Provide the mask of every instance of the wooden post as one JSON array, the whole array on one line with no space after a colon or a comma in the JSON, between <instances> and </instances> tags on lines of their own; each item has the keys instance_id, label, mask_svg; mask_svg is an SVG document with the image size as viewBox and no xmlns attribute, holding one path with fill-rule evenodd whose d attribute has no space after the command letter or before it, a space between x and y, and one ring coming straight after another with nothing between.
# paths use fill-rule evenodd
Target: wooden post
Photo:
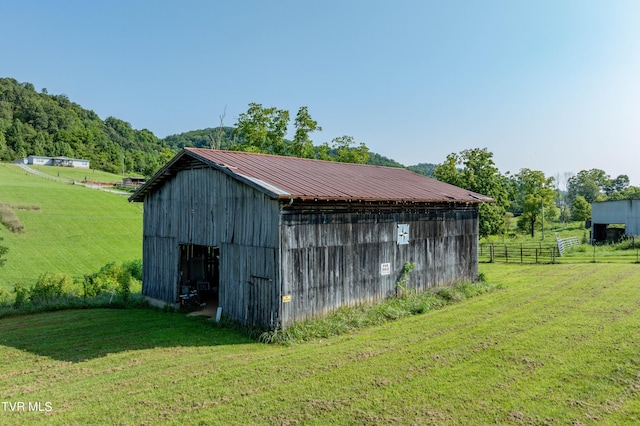
<instances>
[{"instance_id":1,"label":"wooden post","mask_svg":"<svg viewBox=\"0 0 640 426\"><path fill-rule=\"evenodd\" d=\"M523 247L521 243L520 247L520 251L521 265L523 262Z\"/></svg>"}]
</instances>

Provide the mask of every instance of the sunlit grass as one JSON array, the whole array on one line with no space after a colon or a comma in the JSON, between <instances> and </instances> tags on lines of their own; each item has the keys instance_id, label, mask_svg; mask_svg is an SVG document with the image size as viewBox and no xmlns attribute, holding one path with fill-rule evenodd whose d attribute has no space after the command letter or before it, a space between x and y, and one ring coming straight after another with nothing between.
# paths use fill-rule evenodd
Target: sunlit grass
<instances>
[{"instance_id":1,"label":"sunlit grass","mask_svg":"<svg viewBox=\"0 0 640 426\"><path fill-rule=\"evenodd\" d=\"M53 177L58 177L71 180L78 182L82 182L86 180L95 182L114 183L122 183L123 175L115 174L93 169L85 169L69 167L51 166L43 166L29 165L29 167ZM129 177L133 176L138 177L142 175L134 173L134 174L127 173L125 177Z\"/></svg>"},{"instance_id":2,"label":"sunlit grass","mask_svg":"<svg viewBox=\"0 0 640 426\"><path fill-rule=\"evenodd\" d=\"M5 401L51 401L52 413L0 413L0 424L467 424L637 424L640 420L640 328L640 285L639 265L584 264L580 265L512 265L482 264L480 268L492 283L501 284L503 288L426 313L356 330L341 336L314 339L288 346L260 344L234 332L222 329L204 318L149 310L91 310L48 313L0 320L0 373Z\"/></svg>"},{"instance_id":3,"label":"sunlit grass","mask_svg":"<svg viewBox=\"0 0 640 426\"><path fill-rule=\"evenodd\" d=\"M105 264L111 262L121 262L142 258L142 205L138 203L129 203L126 197L50 180L28 174L14 165L0 163L0 202L15 206L32 206L28 209L14 208L15 213L24 227L22 233L13 233L0 224L0 236L4 238L3 245L9 247L5 266L0 268L0 286L11 289L14 283L32 284L44 272L61 272L69 274L79 279L85 274L93 273Z\"/></svg>"}]
</instances>

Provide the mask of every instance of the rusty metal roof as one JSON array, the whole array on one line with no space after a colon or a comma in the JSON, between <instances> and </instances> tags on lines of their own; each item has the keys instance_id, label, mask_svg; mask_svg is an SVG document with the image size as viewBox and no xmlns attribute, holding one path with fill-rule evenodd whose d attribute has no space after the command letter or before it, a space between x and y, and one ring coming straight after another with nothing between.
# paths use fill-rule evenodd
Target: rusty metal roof
<instances>
[{"instance_id":1,"label":"rusty metal roof","mask_svg":"<svg viewBox=\"0 0 640 426\"><path fill-rule=\"evenodd\" d=\"M178 168L183 157L189 157L222 171L264 192L275 199L381 201L406 202L456 202L471 203L494 202L491 198L400 168L345 163L233 151L192 148L185 148L134 194L130 197L130 201L143 201L145 194L160 183L174 168Z\"/></svg>"}]
</instances>

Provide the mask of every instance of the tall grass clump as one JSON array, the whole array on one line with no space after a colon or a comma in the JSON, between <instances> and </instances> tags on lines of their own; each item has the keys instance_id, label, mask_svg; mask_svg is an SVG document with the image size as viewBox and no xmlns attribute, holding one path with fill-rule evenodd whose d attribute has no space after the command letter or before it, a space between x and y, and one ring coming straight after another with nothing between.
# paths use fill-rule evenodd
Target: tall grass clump
<instances>
[{"instance_id":1,"label":"tall grass clump","mask_svg":"<svg viewBox=\"0 0 640 426\"><path fill-rule=\"evenodd\" d=\"M405 291L399 296L390 298L378 303L363 304L351 307L343 307L339 308L324 318L315 319L299 322L283 330L279 329L263 332L258 339L265 343L274 343L287 344L340 335L366 327L378 325L413 315L417 315L500 288L488 282L485 276L481 274L475 282L462 282L451 285L431 289L423 292Z\"/></svg>"},{"instance_id":2,"label":"tall grass clump","mask_svg":"<svg viewBox=\"0 0 640 426\"><path fill-rule=\"evenodd\" d=\"M141 281L137 277L141 277L141 261L133 261L118 265L111 263L104 266L96 273L85 276L83 282L75 281L70 275L62 273L43 273L31 287L23 284L15 284L13 291L13 302L7 291L0 289L0 317L39 312L66 309L102 307L112 307L125 308L131 306L141 306L146 305L141 296Z\"/></svg>"},{"instance_id":3,"label":"tall grass clump","mask_svg":"<svg viewBox=\"0 0 640 426\"><path fill-rule=\"evenodd\" d=\"M20 220L15 213L12 207L5 203L0 203L0 223L6 227L10 232L16 233L20 233L24 231L24 226Z\"/></svg>"}]
</instances>

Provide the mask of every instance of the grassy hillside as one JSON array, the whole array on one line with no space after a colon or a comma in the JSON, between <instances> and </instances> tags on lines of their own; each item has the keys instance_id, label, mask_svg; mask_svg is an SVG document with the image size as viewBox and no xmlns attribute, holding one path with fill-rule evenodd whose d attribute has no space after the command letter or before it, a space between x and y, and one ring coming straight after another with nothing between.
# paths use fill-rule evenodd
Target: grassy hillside
<instances>
[{"instance_id":1,"label":"grassy hillside","mask_svg":"<svg viewBox=\"0 0 640 426\"><path fill-rule=\"evenodd\" d=\"M109 183L121 183L123 178L122 174L115 174L93 169L84 169L68 167L48 166L40 166L30 165L29 167L46 174L66 179L73 180L80 182L87 180L89 181ZM142 177L140 174L134 173L127 173L125 177Z\"/></svg>"},{"instance_id":2,"label":"grassy hillside","mask_svg":"<svg viewBox=\"0 0 640 426\"><path fill-rule=\"evenodd\" d=\"M6 265L0 268L0 285L8 289L15 283L33 284L37 277L46 272L65 272L79 279L85 274L94 272L108 262L119 262L142 258L142 204L130 203L123 196L49 180L28 174L14 165L3 163L0 167L0 203L8 205L24 227L24 232L14 234L0 224L0 236L5 239L1 244L9 247Z\"/></svg>"},{"instance_id":3,"label":"grassy hillside","mask_svg":"<svg viewBox=\"0 0 640 426\"><path fill-rule=\"evenodd\" d=\"M504 289L424 314L344 336L287 347L255 343L238 334L219 329L202 318L148 310L90 310L58 312L0 319L0 372L4 400L49 403L50 412L0 412L0 424L496 424L638 424L640 420L640 331L639 327L640 269L637 265L584 264L580 265L480 265L491 281L504 284Z\"/></svg>"}]
</instances>

